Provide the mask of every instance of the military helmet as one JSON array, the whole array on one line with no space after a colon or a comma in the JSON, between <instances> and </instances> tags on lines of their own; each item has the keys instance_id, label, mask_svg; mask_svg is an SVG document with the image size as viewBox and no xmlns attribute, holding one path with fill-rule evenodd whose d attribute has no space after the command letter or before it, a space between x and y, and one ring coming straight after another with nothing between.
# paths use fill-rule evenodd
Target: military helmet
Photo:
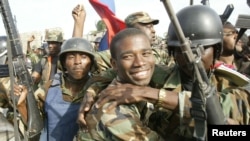
<instances>
[{"instance_id":1,"label":"military helmet","mask_svg":"<svg viewBox=\"0 0 250 141\"><path fill-rule=\"evenodd\" d=\"M7 36L0 36L0 64L5 64L5 63L7 59L7 54L6 56L7 52Z\"/></svg>"},{"instance_id":2,"label":"military helmet","mask_svg":"<svg viewBox=\"0 0 250 141\"><path fill-rule=\"evenodd\" d=\"M183 32L186 38L188 38L191 42L191 47L196 47L199 45L207 46L212 45L219 44L218 48L220 52L222 48L223 38L223 29L221 20L219 16L214 10L207 6L201 5L192 5L194 6L189 6L184 8L177 13L177 18L179 22ZM174 47L181 46L177 36L175 32L174 26L171 22L168 29L168 46L170 47Z\"/></svg>"},{"instance_id":3,"label":"military helmet","mask_svg":"<svg viewBox=\"0 0 250 141\"><path fill-rule=\"evenodd\" d=\"M81 52L85 53L89 55L92 61L93 63L94 61L94 65L91 66L97 67L95 66L97 65L95 59L94 50L91 44L88 40L81 38L75 37L73 37L69 39L65 41L64 41L61 47L61 50L59 54L60 65L61 65L64 63L62 62L65 55L65 53L70 52ZM91 69L96 69L92 67Z\"/></svg>"},{"instance_id":4,"label":"military helmet","mask_svg":"<svg viewBox=\"0 0 250 141\"><path fill-rule=\"evenodd\" d=\"M63 42L64 41L63 34L63 33L62 29L58 28L54 28L52 29L46 29L45 34L45 41L47 41L48 43L48 41Z\"/></svg>"}]
</instances>

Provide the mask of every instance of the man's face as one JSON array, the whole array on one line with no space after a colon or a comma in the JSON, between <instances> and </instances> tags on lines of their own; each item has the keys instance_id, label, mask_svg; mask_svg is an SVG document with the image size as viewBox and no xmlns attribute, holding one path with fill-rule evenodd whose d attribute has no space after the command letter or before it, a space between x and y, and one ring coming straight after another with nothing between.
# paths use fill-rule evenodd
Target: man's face
<instances>
[{"instance_id":1,"label":"man's face","mask_svg":"<svg viewBox=\"0 0 250 141\"><path fill-rule=\"evenodd\" d=\"M174 51L175 52L174 57L176 61L176 62L180 68L181 69L188 75L192 75L194 70L193 69L192 64L188 63L187 58L185 58L181 51L179 47L175 47L177 48L179 48ZM204 67L206 71L210 71L208 70L213 66L214 54L214 48L212 47L206 47L206 49L203 49L205 50L201 52L201 60L203 63ZM197 53L193 52L194 56L197 57Z\"/></svg>"},{"instance_id":2,"label":"man's face","mask_svg":"<svg viewBox=\"0 0 250 141\"><path fill-rule=\"evenodd\" d=\"M60 42L48 41L48 46L49 54L52 56L57 56L59 53L61 49L61 43Z\"/></svg>"},{"instance_id":3,"label":"man's face","mask_svg":"<svg viewBox=\"0 0 250 141\"><path fill-rule=\"evenodd\" d=\"M139 29L145 33L147 33L145 34L149 37L151 45L155 42L156 38L156 36L154 26L152 23L144 24L140 23L136 23L134 26L134 27Z\"/></svg>"},{"instance_id":4,"label":"man's face","mask_svg":"<svg viewBox=\"0 0 250 141\"><path fill-rule=\"evenodd\" d=\"M223 36L224 34L223 39L223 53L221 54L228 53L232 53L234 52L235 42L237 37L237 33L231 29L227 28L224 28L223 31Z\"/></svg>"},{"instance_id":5,"label":"man's face","mask_svg":"<svg viewBox=\"0 0 250 141\"><path fill-rule=\"evenodd\" d=\"M118 42L118 47L116 50L116 58L112 58L111 61L113 67L117 72L119 78L121 82L126 83L131 83L137 85L143 86L148 85L152 76L154 69L155 63L155 59L153 55L151 46L149 41L147 37L143 35L137 35L133 36L130 36Z\"/></svg>"},{"instance_id":6,"label":"man's face","mask_svg":"<svg viewBox=\"0 0 250 141\"><path fill-rule=\"evenodd\" d=\"M74 80L78 80L84 78L88 73L90 69L91 65L91 59L87 54L80 52L68 52L70 53L66 53L65 63L64 66L67 72L68 76L74 79Z\"/></svg>"}]
</instances>

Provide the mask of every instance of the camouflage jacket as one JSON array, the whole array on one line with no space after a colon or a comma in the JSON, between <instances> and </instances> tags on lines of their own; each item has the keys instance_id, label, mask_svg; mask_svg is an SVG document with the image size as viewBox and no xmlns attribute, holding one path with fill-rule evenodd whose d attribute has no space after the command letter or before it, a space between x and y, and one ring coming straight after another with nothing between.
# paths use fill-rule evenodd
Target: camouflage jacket
<instances>
[{"instance_id":1,"label":"camouflage jacket","mask_svg":"<svg viewBox=\"0 0 250 141\"><path fill-rule=\"evenodd\" d=\"M179 92L179 103L184 101L183 113L177 110L176 111L172 111L165 109L155 112L149 117L148 127L155 131L166 139L167 138L170 140L183 140L185 137L185 140L192 140L193 130L194 124L193 120L190 115L189 110L191 106L190 100L189 100L191 93L186 91L181 91L181 84L179 71L177 66L168 68L157 65L153 76L150 83L150 86L156 88L163 88L174 91ZM211 82L216 85L222 82L224 86L217 89L225 116L231 118L235 120L241 124L249 124L249 110L250 112L249 103L249 90L245 87L233 86L229 85L228 80L220 76L214 74L211 78ZM89 90L99 93L103 89L109 84L116 75L111 69L106 71L95 77L97 83L96 83L89 88ZM180 120L184 121L180 127ZM218 80L223 78L224 82Z\"/></svg>"},{"instance_id":2,"label":"camouflage jacket","mask_svg":"<svg viewBox=\"0 0 250 141\"><path fill-rule=\"evenodd\" d=\"M93 106L89 113L86 115L86 119L89 129L89 133L90 133L89 137L85 137L87 136L83 134L82 133L79 140L95 140L102 141L100 140L107 141L118 141L122 140L127 141L131 140L138 141L142 140L144 141L149 140L156 141L160 141L164 139L158 134L154 131L147 127L146 122L148 120L142 120L142 115L141 115L143 108L147 103L143 102L140 102L136 104L122 105L117 106L116 108L108 112L103 112L102 108L98 109ZM107 87L111 87L114 85L119 85L119 83L115 78L110 85ZM104 108L113 102L108 102L102 107Z\"/></svg>"},{"instance_id":3,"label":"camouflage jacket","mask_svg":"<svg viewBox=\"0 0 250 141\"><path fill-rule=\"evenodd\" d=\"M29 58L31 60L31 64L32 70L35 66L35 64L37 64L40 60L42 58L37 57L39 56L37 55L33 52L30 53L26 55L28 59Z\"/></svg>"}]
</instances>

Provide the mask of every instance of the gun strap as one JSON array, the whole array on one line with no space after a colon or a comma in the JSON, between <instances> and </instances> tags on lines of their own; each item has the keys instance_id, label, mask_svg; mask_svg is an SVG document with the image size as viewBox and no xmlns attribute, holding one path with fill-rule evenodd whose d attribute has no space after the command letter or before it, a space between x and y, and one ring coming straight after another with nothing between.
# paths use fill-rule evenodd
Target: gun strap
<instances>
[{"instance_id":1,"label":"gun strap","mask_svg":"<svg viewBox=\"0 0 250 141\"><path fill-rule=\"evenodd\" d=\"M199 141L205 141L206 139L207 130L206 113L205 105L203 105L200 101L200 99L195 98L191 98L192 104L192 108L190 109L190 113L193 118L194 118L195 126L194 130L194 134L193 136Z\"/></svg>"},{"instance_id":2,"label":"gun strap","mask_svg":"<svg viewBox=\"0 0 250 141\"><path fill-rule=\"evenodd\" d=\"M194 134L193 136L199 141L205 141L206 139L207 125L206 121L205 120L195 119L195 127Z\"/></svg>"}]
</instances>

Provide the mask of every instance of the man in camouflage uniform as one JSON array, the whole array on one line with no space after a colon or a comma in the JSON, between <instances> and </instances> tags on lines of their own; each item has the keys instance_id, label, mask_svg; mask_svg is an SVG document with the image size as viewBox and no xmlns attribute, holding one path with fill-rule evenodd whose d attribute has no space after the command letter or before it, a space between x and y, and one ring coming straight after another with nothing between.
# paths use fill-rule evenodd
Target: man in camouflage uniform
<instances>
[{"instance_id":1,"label":"man in camouflage uniform","mask_svg":"<svg viewBox=\"0 0 250 141\"><path fill-rule=\"evenodd\" d=\"M100 108L107 112L108 112L118 105L123 104L136 103L140 101L145 101L153 103L160 109L151 115L144 115L149 117L148 126L168 140L197 140L193 138L194 126L194 122L190 114L191 103L190 102L191 91L194 86L190 74L193 74L192 69L183 56L180 49L180 43L177 38L173 29L173 25L170 25L168 33L169 38L168 42L168 46L173 53L178 65L169 68L156 65L153 76L149 84L150 87L142 87L130 85L128 84L110 87L106 88L109 80L109 83L116 75L116 73L111 71L102 72L101 76L96 76L98 81L94 85L89 88L88 93L83 100L78 119L81 124L86 125L85 116L84 114L89 110L89 105L92 105L94 100L93 96L98 95L98 99L95 104L95 108ZM182 9L177 15L185 36L191 40L191 48L195 50L198 45L204 45L204 53L202 53L202 61L206 70L208 77L215 86L219 86L216 77L220 75L217 73L212 73L217 70L213 66L221 51L223 42L223 33L220 19L217 13L207 6L198 5L196 6L192 6ZM250 113L249 100L249 88L243 85L239 86L235 86L219 87L217 89L222 107L218 104L216 109L209 109L212 111L222 108L223 113L219 114L224 116L228 124L249 124ZM108 106L102 106L109 101L113 102ZM210 102L207 101L207 107L208 109L214 106L209 105ZM185 20L190 20L194 22L189 24ZM200 28L195 27L194 28L196 21ZM234 83L231 79L223 78L225 79ZM213 113L209 112L208 114L209 118ZM190 33L190 29L197 29ZM211 24L207 24L209 19ZM195 36L197 35L207 35L205 36ZM85 130L89 130L86 127Z\"/></svg>"},{"instance_id":2,"label":"man in camouflage uniform","mask_svg":"<svg viewBox=\"0 0 250 141\"><path fill-rule=\"evenodd\" d=\"M142 31L138 29L132 28L126 28L116 34L113 38L111 42L111 46L110 50L112 58L111 59L113 69L118 73L117 78L114 79L108 87L112 87L116 85L120 85L126 83L130 83L136 85L143 86L148 85L154 70L155 61L150 42L146 34ZM126 141L133 140L151 140L160 141L164 139L154 131L146 126L147 121L143 119L143 115L141 118L140 108L144 105L148 103L145 102L141 102L136 104L121 105L112 110L108 112L103 112L103 109L96 109L94 105L87 115L86 119L89 129L91 137L87 137L83 134L79 135L79 140L104 140L102 141L111 140L115 141L122 140ZM113 102L109 102L103 106L106 107Z\"/></svg>"},{"instance_id":3,"label":"man in camouflage uniform","mask_svg":"<svg viewBox=\"0 0 250 141\"><path fill-rule=\"evenodd\" d=\"M153 19L145 12L136 12L127 16L126 20L125 18L125 23L127 27L133 27L139 29L143 31L147 34L150 39L156 61L156 64L167 65L171 66L174 62L171 59L168 54L168 52L166 49L162 49L159 47L164 46L165 42L164 43L158 40L161 38L156 36L155 33L154 25L158 25L159 21L158 19ZM72 15L74 18L74 23L73 36L76 37L82 37L83 28L86 14L84 8L82 9L74 9L72 13ZM107 69L111 68L110 59L110 54L109 50L104 50L106 51L100 51L96 53L96 58L98 66L98 69L96 73L99 73Z\"/></svg>"},{"instance_id":4,"label":"man in camouflage uniform","mask_svg":"<svg viewBox=\"0 0 250 141\"><path fill-rule=\"evenodd\" d=\"M35 91L35 94L36 98L42 100L41 104L42 104L45 97L46 92L49 86L51 81L54 77L54 75L58 72L60 68L57 63L58 59L58 55L60 51L64 38L63 37L63 33L62 29L58 28L55 28L51 29L47 29L45 33L45 40L48 44L48 54L43 57L38 63L33 70L32 75L32 77L36 85L37 83L39 88Z\"/></svg>"}]
</instances>

